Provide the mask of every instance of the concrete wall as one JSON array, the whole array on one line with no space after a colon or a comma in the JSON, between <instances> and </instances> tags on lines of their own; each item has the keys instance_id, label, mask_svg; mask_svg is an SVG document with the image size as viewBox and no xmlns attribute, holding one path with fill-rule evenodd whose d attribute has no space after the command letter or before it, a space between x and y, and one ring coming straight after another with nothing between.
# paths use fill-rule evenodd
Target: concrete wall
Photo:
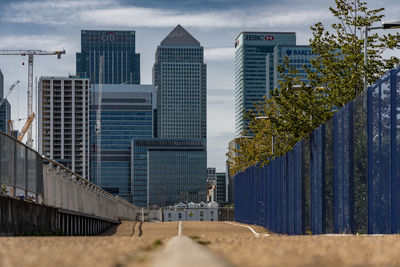
<instances>
[{"instance_id":1,"label":"concrete wall","mask_svg":"<svg viewBox=\"0 0 400 267\"><path fill-rule=\"evenodd\" d=\"M114 221L106 220L102 218L91 216L84 214L69 211L21 200L9 197L0 196L0 236L5 236L21 234L22 235L39 234L41 235L46 234L79 235L95 235L102 232L112 226L118 223Z\"/></svg>"},{"instance_id":2,"label":"concrete wall","mask_svg":"<svg viewBox=\"0 0 400 267\"><path fill-rule=\"evenodd\" d=\"M37 204L13 198L0 196L0 235L13 235L17 233L49 232L53 231L57 229L57 209L47 207Z\"/></svg>"},{"instance_id":3,"label":"concrete wall","mask_svg":"<svg viewBox=\"0 0 400 267\"><path fill-rule=\"evenodd\" d=\"M88 181L74 175L66 169L63 168L50 162L49 164L43 164L43 177L44 189L43 200L44 204L49 206L102 218L113 221L126 220L134 220L136 217L137 208L130 203L118 197L112 196Z\"/></svg>"}]
</instances>

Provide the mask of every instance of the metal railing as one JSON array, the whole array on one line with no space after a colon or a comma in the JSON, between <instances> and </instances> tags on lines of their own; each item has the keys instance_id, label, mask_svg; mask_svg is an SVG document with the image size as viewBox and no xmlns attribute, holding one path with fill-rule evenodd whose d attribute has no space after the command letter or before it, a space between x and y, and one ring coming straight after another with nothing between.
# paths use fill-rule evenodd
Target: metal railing
<instances>
[{"instance_id":1,"label":"metal railing","mask_svg":"<svg viewBox=\"0 0 400 267\"><path fill-rule=\"evenodd\" d=\"M274 160L268 165L261 168L254 166L235 176L235 220L246 223L262 225L274 232L290 234L357 233L400 233L400 79L400 67L393 70L335 114L332 119L318 128L307 138L300 142L287 154Z\"/></svg>"},{"instance_id":2,"label":"metal railing","mask_svg":"<svg viewBox=\"0 0 400 267\"><path fill-rule=\"evenodd\" d=\"M77 212L83 212L116 220L120 218L129 219L134 219L135 214L137 209L134 205L118 196L114 196L57 162L41 155L36 151L14 138L0 131L0 182L1 188L0 195L18 198L22 200L29 201L54 207L66 209ZM92 202L93 209L88 205L87 201ZM99 200L102 204L94 203ZM76 194L82 194L78 197Z\"/></svg>"}]
</instances>

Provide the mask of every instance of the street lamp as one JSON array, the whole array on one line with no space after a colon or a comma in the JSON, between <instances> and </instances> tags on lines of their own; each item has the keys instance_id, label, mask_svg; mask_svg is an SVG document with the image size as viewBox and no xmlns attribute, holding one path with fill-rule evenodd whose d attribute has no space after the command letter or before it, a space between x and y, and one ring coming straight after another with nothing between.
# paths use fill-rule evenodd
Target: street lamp
<instances>
[{"instance_id":1,"label":"street lamp","mask_svg":"<svg viewBox=\"0 0 400 267\"><path fill-rule=\"evenodd\" d=\"M392 21L387 21L382 23L382 26L373 27L369 27L365 26L364 48L364 60L365 70L366 72L367 64L367 55L368 35L368 31L372 30L381 29L395 29L400 28L400 20L390 20ZM364 90L368 89L367 88L367 76L365 72L364 77Z\"/></svg>"}]
</instances>

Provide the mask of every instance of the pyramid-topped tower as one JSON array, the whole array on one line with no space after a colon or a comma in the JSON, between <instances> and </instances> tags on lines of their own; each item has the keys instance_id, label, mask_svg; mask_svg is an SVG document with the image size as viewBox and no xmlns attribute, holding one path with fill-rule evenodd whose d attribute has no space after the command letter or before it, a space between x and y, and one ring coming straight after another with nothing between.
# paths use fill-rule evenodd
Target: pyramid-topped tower
<instances>
[{"instance_id":1,"label":"pyramid-topped tower","mask_svg":"<svg viewBox=\"0 0 400 267\"><path fill-rule=\"evenodd\" d=\"M172 46L181 45L185 46L187 45L191 46L192 45L196 46L200 46L200 42L198 41L188 32L180 25L177 25L165 39L161 42L161 46Z\"/></svg>"},{"instance_id":2,"label":"pyramid-topped tower","mask_svg":"<svg viewBox=\"0 0 400 267\"><path fill-rule=\"evenodd\" d=\"M153 68L153 80L154 84L157 88L157 137L164 138L191 138L206 139L206 66L204 63L204 49L196 39L180 25L177 25L163 40L158 47L156 53L156 61Z\"/></svg>"}]
</instances>

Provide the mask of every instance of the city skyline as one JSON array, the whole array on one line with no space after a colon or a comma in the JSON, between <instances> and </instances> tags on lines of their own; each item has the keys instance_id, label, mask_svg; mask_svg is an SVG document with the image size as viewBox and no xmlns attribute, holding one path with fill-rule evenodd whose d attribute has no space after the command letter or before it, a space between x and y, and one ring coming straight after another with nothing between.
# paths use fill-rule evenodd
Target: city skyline
<instances>
[{"instance_id":1,"label":"city skyline","mask_svg":"<svg viewBox=\"0 0 400 267\"><path fill-rule=\"evenodd\" d=\"M180 24L197 38L205 46L205 61L208 66L208 125L208 166L215 166L218 171L224 171L228 140L234 138L234 40L241 31L289 31L297 33L297 44L306 44L311 35L309 28L313 23L321 21L329 25L331 16L327 7L334 4L330 2L312 1L305 3L298 1L284 1L280 4L264 3L264 1L247 1L243 3L236 1L192 1L182 4L177 1L119 1L115 0L99 1L57 1L4 1L0 5L6 15L0 21L3 30L0 39L1 49L25 49L32 48L50 50L66 49L67 53L60 62L53 58L40 58L35 61L34 76L75 74L75 53L80 51L80 29L136 30L137 53L141 53L141 84L151 84L151 67L154 61L154 53L159 42L175 25ZM5 89L17 80L21 80L21 85L10 95L9 99L12 106L12 119L26 118L26 104L27 64L21 65L28 60L21 57L7 57L3 56L0 61L0 68L5 75ZM400 10L395 4L385 11L386 19L395 19ZM378 5L387 6L395 1L385 0ZM54 12L49 12L43 7L48 4ZM20 129L24 122L16 123L15 128ZM377 7L375 3L370 3L370 8ZM71 16L74 12L76 19Z\"/></svg>"}]
</instances>

